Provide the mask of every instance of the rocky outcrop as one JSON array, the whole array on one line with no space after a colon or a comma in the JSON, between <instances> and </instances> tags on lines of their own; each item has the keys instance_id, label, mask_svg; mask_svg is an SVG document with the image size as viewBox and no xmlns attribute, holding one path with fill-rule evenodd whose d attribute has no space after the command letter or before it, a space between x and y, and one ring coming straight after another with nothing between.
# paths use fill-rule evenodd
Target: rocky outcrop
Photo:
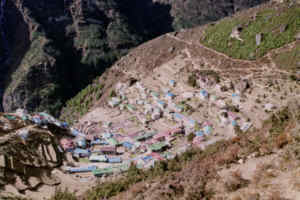
<instances>
[{"instance_id":1,"label":"rocky outcrop","mask_svg":"<svg viewBox=\"0 0 300 200\"><path fill-rule=\"evenodd\" d=\"M59 138L63 136L63 131L53 127L43 128L23 118L23 119L15 114L0 113L0 182L0 186L2 187L9 184L14 186L18 190L22 192L28 189L33 190L43 184L50 185L58 184L60 180L51 174L52 170L62 165L64 157L63 153L59 146Z\"/></svg>"}]
</instances>

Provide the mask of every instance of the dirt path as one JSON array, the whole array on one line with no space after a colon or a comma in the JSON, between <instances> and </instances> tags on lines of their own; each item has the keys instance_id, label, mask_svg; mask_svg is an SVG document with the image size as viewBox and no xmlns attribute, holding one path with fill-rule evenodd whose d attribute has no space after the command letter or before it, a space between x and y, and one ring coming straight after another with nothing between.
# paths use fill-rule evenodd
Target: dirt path
<instances>
[{"instance_id":1,"label":"dirt path","mask_svg":"<svg viewBox=\"0 0 300 200\"><path fill-rule=\"evenodd\" d=\"M254 64L253 61L252 61L237 59L232 58L223 53L216 51L213 49L209 48L205 46L200 43L193 43L179 38L175 36L168 33L169 34L165 34L169 37L180 42L182 42L188 45L193 46L197 46L213 53L230 60L234 62L241 62L251 64L253 65Z\"/></svg>"},{"instance_id":2,"label":"dirt path","mask_svg":"<svg viewBox=\"0 0 300 200\"><path fill-rule=\"evenodd\" d=\"M253 66L257 67L257 64L253 61L244 60L240 59L237 59L230 57L223 53L217 51L213 49L209 48L205 46L200 43L193 43L179 38L169 33L167 34L165 34L169 37L180 42L182 42L190 46L197 46L213 53L220 56L233 62L238 62L250 64ZM278 69L271 56L273 54L269 53L266 56L270 62L271 64L271 65L267 67L265 66L263 67L263 71L270 73L274 73L274 72L286 74L290 74L289 72L282 70ZM187 48L185 51L187 54L188 58L190 58L190 60L194 60L192 59L191 58L191 54ZM279 48L279 49L284 48L287 46L290 46L294 44L296 42L293 42L293 43L285 45L284 47ZM250 67L248 72L252 73L251 72L251 68ZM272 51L277 51L278 49L276 49ZM249 76L252 76L252 74L249 74Z\"/></svg>"}]
</instances>

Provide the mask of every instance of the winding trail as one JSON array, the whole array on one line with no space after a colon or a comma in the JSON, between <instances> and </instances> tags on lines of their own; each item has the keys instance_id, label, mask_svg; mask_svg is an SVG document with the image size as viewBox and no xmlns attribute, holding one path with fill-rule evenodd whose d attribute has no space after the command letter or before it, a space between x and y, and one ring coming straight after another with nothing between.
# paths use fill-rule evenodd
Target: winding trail
<instances>
[{"instance_id":1,"label":"winding trail","mask_svg":"<svg viewBox=\"0 0 300 200\"><path fill-rule=\"evenodd\" d=\"M200 43L194 43L180 38L173 35L169 33L166 34L166 35L171 38L175 40L186 44L190 46L197 46L213 53L231 61L234 62L246 63L251 65L255 67L255 68L257 67L257 63L254 61L245 60L241 59L237 59L230 57L227 55L223 53L217 51L211 48L205 46ZM272 64L268 67L263 67L264 69L262 70L271 73L278 72L276 73L290 74L290 72L278 69L276 65L272 59L270 55L272 54L268 53L266 56L270 62ZM188 57L191 58L190 52L189 54L188 52ZM291 44L286 44L289 45Z\"/></svg>"},{"instance_id":2,"label":"winding trail","mask_svg":"<svg viewBox=\"0 0 300 200\"><path fill-rule=\"evenodd\" d=\"M253 65L255 63L252 61L245 60L239 59L235 59L226 55L226 54L219 52L213 49L209 48L205 46L200 43L195 43L184 40L177 37L169 33L167 33L167 36L173 39L191 46L197 46L213 53L230 60L234 62L241 62L251 64Z\"/></svg>"}]
</instances>

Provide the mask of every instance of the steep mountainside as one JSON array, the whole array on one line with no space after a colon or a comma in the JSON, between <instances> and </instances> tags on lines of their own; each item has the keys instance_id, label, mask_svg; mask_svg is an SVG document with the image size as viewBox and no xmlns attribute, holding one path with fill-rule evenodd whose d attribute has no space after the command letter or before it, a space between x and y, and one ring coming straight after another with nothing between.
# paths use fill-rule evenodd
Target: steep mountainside
<instances>
[{"instance_id":1,"label":"steep mountainside","mask_svg":"<svg viewBox=\"0 0 300 200\"><path fill-rule=\"evenodd\" d=\"M63 115L66 119L72 115L76 119L79 115L83 114L76 126L84 125L88 120L97 126L110 122L109 131L129 137L138 130L156 130L163 135L173 127L184 125L187 138L178 137L170 142L171 146L166 152L176 152L176 157L167 161L158 161L154 167L146 171L131 168L127 174L118 178L102 182L82 195L82 199L134 199L138 200L169 199L195 200L200 199L223 200L275 200L293 200L299 198L299 161L300 59L299 55L300 40L300 4L288 2L281 4L270 2L209 25L167 34L137 47L117 62L98 79L68 103ZM177 154L187 141L195 148L181 155ZM163 113L157 118L153 117L154 111L149 114L148 109L151 105L154 109L161 108ZM147 158L135 151L133 160ZM194 126L189 123L194 120L200 123ZM245 131L246 123L251 123L251 127ZM210 133L202 135L207 131L207 127L211 127ZM93 128L87 129L87 133L93 133ZM131 123L136 124L133 130Z\"/></svg>"},{"instance_id":2,"label":"steep mountainside","mask_svg":"<svg viewBox=\"0 0 300 200\"><path fill-rule=\"evenodd\" d=\"M214 68L220 67L225 70L221 72L227 76L238 76L247 74L247 67L252 66L247 61L242 63L236 62L232 63L222 57L216 57L214 54L227 56L227 58L231 58L251 60L258 65L262 65L270 61L260 58L273 49L278 48L278 52L275 51L267 55L267 59L272 59L272 68L266 67L262 69L258 66L256 76L262 76L262 71L277 72L276 68L289 71L289 75L294 79L299 79L299 55L298 57L299 48L298 41L293 45L291 49L287 47L282 49L279 48L299 38L299 8L296 6L288 7L289 13L286 7L274 7L274 3L268 3L246 11L241 12L232 17L225 18L216 24L211 24L193 29L185 30L164 35L140 46L132 50L129 54L118 61L111 69L106 71L101 77L95 79L94 82L84 89L68 102L62 113L62 118L71 122L79 118L90 110L96 106L104 104L105 100L110 96L114 84L121 80L128 80L130 75L139 80L143 77L153 73L152 70L161 64L168 61L176 56L178 52L187 47L200 48L201 50L193 50L188 54L192 60L195 55L197 59L196 64L201 66L210 65ZM238 35L239 40L232 36L238 26L243 30ZM260 45L256 45L256 35L264 35ZM208 47L214 50L204 51ZM282 15L276 15L280 11ZM204 69L210 70L209 66Z\"/></svg>"},{"instance_id":3,"label":"steep mountainside","mask_svg":"<svg viewBox=\"0 0 300 200\"><path fill-rule=\"evenodd\" d=\"M6 34L1 36L1 48L8 48L10 54L1 55L6 61L1 68L0 97L4 89L3 106L4 111L10 111L20 107L25 108L31 111L38 110L47 110L57 115L67 99L73 96L100 74L116 60L127 53L129 49L145 41L167 32L185 27L189 27L210 22L231 14L241 9L247 8L263 2L265 0L221 1L196 1L192 0L186 1L177 0L173 1L131 0L66 0L62 1L58 0L50 1L43 0L39 1L25 0L9 0L0 2L3 4L5 20L1 20L1 24L5 22L4 26Z\"/></svg>"},{"instance_id":4,"label":"steep mountainside","mask_svg":"<svg viewBox=\"0 0 300 200\"><path fill-rule=\"evenodd\" d=\"M26 198L38 199L51 197L52 200L97 200L101 199L132 200L168 200L172 199L187 200L205 199L210 200L293 200L298 198L300 194L299 186L300 102L300 59L299 55L300 39L300 2L274 0L223 19L215 23L168 33L136 47L116 62L76 96L68 101L62 112L61 118L66 121L71 121L72 125L56 119L43 112L28 115L21 110L14 114L0 114L0 134L2 162L0 180L4 186L0 192L0 197L15 195ZM40 168L38 164L28 164L26 155L20 162L14 158L20 154L11 147L15 144L23 148L20 152L34 157L43 167L46 162L48 179L55 178L56 187L43 181L43 176L31 176L26 167ZM76 29L68 29L72 35L81 55L98 54L98 48L85 49L85 45L98 43L81 42ZM60 159L63 153L65 159L53 164L46 149L54 147ZM59 63L59 53L56 58L47 51L40 51L49 64ZM37 44L58 48L55 42L48 44L50 39L43 39L44 35L38 35ZM80 21L79 26L87 26L80 16L74 11L72 15ZM18 163L23 171L18 173ZM29 150L36 149L36 154Z\"/></svg>"}]
</instances>

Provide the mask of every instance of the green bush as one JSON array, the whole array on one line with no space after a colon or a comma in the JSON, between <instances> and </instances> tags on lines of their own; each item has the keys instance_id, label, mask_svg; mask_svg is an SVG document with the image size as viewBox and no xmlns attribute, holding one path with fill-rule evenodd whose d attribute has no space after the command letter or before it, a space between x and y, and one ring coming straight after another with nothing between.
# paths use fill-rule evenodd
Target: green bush
<instances>
[{"instance_id":1,"label":"green bush","mask_svg":"<svg viewBox=\"0 0 300 200\"><path fill-rule=\"evenodd\" d=\"M180 155L175 157L174 159L165 161L161 161L155 164L155 166L147 170L138 169L135 165L131 165L125 176L125 177L116 180L103 183L100 183L96 186L88 191L85 195L85 200L96 200L100 199L109 198L116 195L121 192L126 191L132 185L139 182L163 176L171 172L177 171L181 170L183 165L188 161L189 161L195 157L199 151L195 150L196 149L191 149Z\"/></svg>"},{"instance_id":2,"label":"green bush","mask_svg":"<svg viewBox=\"0 0 300 200\"><path fill-rule=\"evenodd\" d=\"M275 54L273 57L273 59L278 67L281 69L287 70L293 72L300 68L299 61L300 63L300 46L296 46L296 47L284 52L280 52L279 54ZM292 75L292 80L295 80L296 76Z\"/></svg>"},{"instance_id":3,"label":"green bush","mask_svg":"<svg viewBox=\"0 0 300 200\"><path fill-rule=\"evenodd\" d=\"M188 142L192 142L196 135L194 133L190 133L187 137Z\"/></svg>"},{"instance_id":4,"label":"green bush","mask_svg":"<svg viewBox=\"0 0 300 200\"><path fill-rule=\"evenodd\" d=\"M289 108L286 108L277 113L272 115L271 120L270 118L272 125L272 129L271 127L270 132L271 136L276 136L282 133L283 133L284 130L289 122L289 121L291 118L291 114L288 109Z\"/></svg>"},{"instance_id":5,"label":"green bush","mask_svg":"<svg viewBox=\"0 0 300 200\"><path fill-rule=\"evenodd\" d=\"M48 200L77 200L77 199L76 195L72 192L69 192L66 188L63 192L63 190L59 188L55 191L55 194Z\"/></svg>"},{"instance_id":6,"label":"green bush","mask_svg":"<svg viewBox=\"0 0 300 200\"><path fill-rule=\"evenodd\" d=\"M93 106L96 101L100 99L103 93L103 90L105 85L103 84L99 84L98 82L98 78L96 78L95 81L80 92L74 97L72 99L68 100L64 109L65 113L64 111L60 118L70 123L79 116L81 116L87 113L89 109Z\"/></svg>"}]
</instances>

